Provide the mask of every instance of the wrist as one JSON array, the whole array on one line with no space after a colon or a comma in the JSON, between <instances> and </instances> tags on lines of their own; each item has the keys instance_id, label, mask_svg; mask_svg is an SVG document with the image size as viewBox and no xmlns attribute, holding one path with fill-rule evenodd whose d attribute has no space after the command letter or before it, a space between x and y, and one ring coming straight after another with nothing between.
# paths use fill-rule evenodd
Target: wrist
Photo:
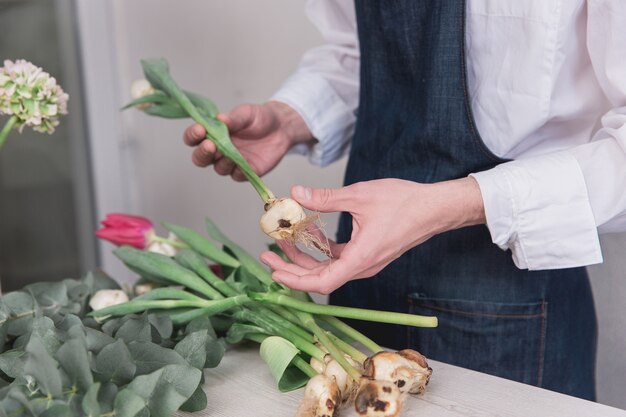
<instances>
[{"instance_id":1,"label":"wrist","mask_svg":"<svg viewBox=\"0 0 626 417\"><path fill-rule=\"evenodd\" d=\"M301 143L316 141L301 115L295 110L287 104L277 101L269 101L263 105L271 110L277 119L279 124L279 128L286 136L291 146Z\"/></svg>"},{"instance_id":2,"label":"wrist","mask_svg":"<svg viewBox=\"0 0 626 417\"><path fill-rule=\"evenodd\" d=\"M442 182L435 185L441 187L442 219L440 226L442 232L459 228L486 223L486 219L482 195L477 181L472 177Z\"/></svg>"}]
</instances>

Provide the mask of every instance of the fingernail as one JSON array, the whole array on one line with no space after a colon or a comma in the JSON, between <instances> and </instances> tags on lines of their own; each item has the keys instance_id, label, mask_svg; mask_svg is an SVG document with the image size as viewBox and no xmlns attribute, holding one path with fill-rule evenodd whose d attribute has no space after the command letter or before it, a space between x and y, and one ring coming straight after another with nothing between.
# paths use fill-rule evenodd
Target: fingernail
<instances>
[{"instance_id":1,"label":"fingernail","mask_svg":"<svg viewBox=\"0 0 626 417\"><path fill-rule=\"evenodd\" d=\"M312 192L311 188L300 186L299 185L294 187L294 196L299 200L303 201L310 200L312 196Z\"/></svg>"}]
</instances>

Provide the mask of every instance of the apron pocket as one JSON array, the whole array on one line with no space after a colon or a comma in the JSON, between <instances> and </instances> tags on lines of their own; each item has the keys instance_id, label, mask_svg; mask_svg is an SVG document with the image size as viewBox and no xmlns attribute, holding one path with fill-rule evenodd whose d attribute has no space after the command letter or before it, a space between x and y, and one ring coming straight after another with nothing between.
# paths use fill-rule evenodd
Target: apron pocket
<instances>
[{"instance_id":1,"label":"apron pocket","mask_svg":"<svg viewBox=\"0 0 626 417\"><path fill-rule=\"evenodd\" d=\"M541 385L544 351L547 310L547 302L512 304L422 297L418 294L411 294L409 298L410 312L419 315L433 315L438 317L439 325L433 329L408 328L408 338L409 344L430 358L455 365L533 385Z\"/></svg>"}]
</instances>

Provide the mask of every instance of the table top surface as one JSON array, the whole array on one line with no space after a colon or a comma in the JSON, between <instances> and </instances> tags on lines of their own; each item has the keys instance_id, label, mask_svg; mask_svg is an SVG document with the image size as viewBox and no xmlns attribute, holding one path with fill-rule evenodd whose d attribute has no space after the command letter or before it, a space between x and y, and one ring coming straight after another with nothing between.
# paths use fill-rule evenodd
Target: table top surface
<instances>
[{"instance_id":1,"label":"table top surface","mask_svg":"<svg viewBox=\"0 0 626 417\"><path fill-rule=\"evenodd\" d=\"M425 394L407 398L401 416L455 417L469 416L536 417L626 417L626 411L477 372L435 361L429 361L433 374ZM303 393L303 389L287 393L280 393L267 367L260 357L254 345L230 348L217 368L206 370L204 387L208 400L208 406L204 411L193 413L178 412L179 417L201 416L274 417L294 417ZM344 417L356 417L357 413L351 408L346 408L339 414Z\"/></svg>"}]
</instances>

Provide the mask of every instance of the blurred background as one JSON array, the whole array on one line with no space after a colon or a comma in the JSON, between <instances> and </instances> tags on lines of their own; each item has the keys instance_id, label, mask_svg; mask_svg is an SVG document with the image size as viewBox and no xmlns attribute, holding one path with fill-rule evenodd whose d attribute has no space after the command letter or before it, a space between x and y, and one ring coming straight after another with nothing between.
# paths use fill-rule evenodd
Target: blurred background
<instances>
[{"instance_id":1,"label":"blurred background","mask_svg":"<svg viewBox=\"0 0 626 417\"><path fill-rule=\"evenodd\" d=\"M231 238L256 255L270 243L257 228L262 206L252 187L215 175L212 169L198 169L190 163L191 150L182 144L182 133L188 122L151 118L138 111L119 112L119 108L128 100L131 81L142 77L139 59L146 57L163 57L169 59L173 75L186 89L210 96L223 110L243 102L264 102L296 67L302 52L321 43L321 38L304 14L304 2L289 0L133 0L0 0L0 60L24 58L52 73L70 96L69 113L52 137L24 131L21 136L13 134L0 154L0 282L5 292L35 281L77 277L93 267L101 267L121 282L131 282L134 278L111 254L112 245L95 241L93 234L99 220L109 212L137 213L158 222L167 221L202 231L205 216L210 216ZM590 268L600 325L597 382L600 402L626 409L626 357L626 328L624 324L626 292L626 235L602 236L605 264ZM346 159L325 168L314 167L302 156L288 156L265 180L274 192L286 196L291 185L298 183L318 187L335 187L341 185ZM322 218L330 235L334 234L337 217L326 215Z\"/></svg>"}]
</instances>

